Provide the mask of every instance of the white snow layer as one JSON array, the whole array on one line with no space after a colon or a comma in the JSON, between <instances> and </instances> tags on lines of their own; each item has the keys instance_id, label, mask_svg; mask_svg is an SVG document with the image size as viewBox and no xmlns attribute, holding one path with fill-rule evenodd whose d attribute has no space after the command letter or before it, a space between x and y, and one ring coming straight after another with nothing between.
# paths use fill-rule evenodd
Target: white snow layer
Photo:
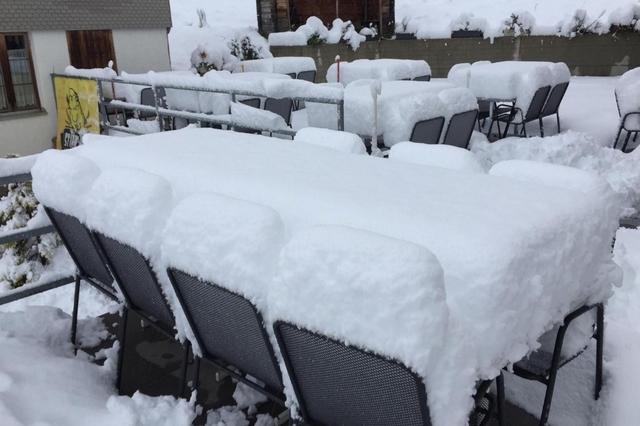
<instances>
[{"instance_id":1,"label":"white snow layer","mask_svg":"<svg viewBox=\"0 0 640 426\"><path fill-rule=\"evenodd\" d=\"M447 328L448 314L442 268L434 255L422 246L366 231L340 226L319 226L309 228L296 234L283 249L280 259L278 276L269 289L269 310L271 318L286 321L358 347L400 360L426 379L434 363L433 355L442 343ZM384 255L385 262L380 262L379 255Z\"/></svg>"},{"instance_id":2,"label":"white snow layer","mask_svg":"<svg viewBox=\"0 0 640 426\"><path fill-rule=\"evenodd\" d=\"M231 115L233 122L241 126L246 126L251 128L255 128L266 131L273 130L273 131L287 129L288 127L283 118L279 115L269 111L256 108L240 103L231 102Z\"/></svg>"},{"instance_id":3,"label":"white snow layer","mask_svg":"<svg viewBox=\"0 0 640 426\"><path fill-rule=\"evenodd\" d=\"M309 57L279 57L275 58L260 59L243 61L239 64L243 72L261 72L287 74L294 73L298 74L299 72L306 71L316 70L315 60Z\"/></svg>"},{"instance_id":4,"label":"white snow layer","mask_svg":"<svg viewBox=\"0 0 640 426\"><path fill-rule=\"evenodd\" d=\"M441 167L466 173L485 173L484 169L474 154L465 149L444 145L430 145L421 143L407 142L401 142L391 147L389 154L389 160L406 162L426 165L430 166Z\"/></svg>"},{"instance_id":5,"label":"white snow layer","mask_svg":"<svg viewBox=\"0 0 640 426\"><path fill-rule=\"evenodd\" d=\"M334 63L328 68L326 78L329 83L339 82L345 86L349 85L351 82L362 79L376 79L382 81L393 81L407 79L413 79L417 77L427 76L431 75L431 70L427 62L423 60L389 59L378 59L374 60L364 59L360 59L352 62L340 61L340 76L339 81L337 76L338 64Z\"/></svg>"},{"instance_id":6,"label":"white snow layer","mask_svg":"<svg viewBox=\"0 0 640 426\"><path fill-rule=\"evenodd\" d=\"M624 128L633 131L640 131L640 67L628 71L621 76L615 88L615 92L619 108L620 115L624 118L628 113L636 113L624 119Z\"/></svg>"},{"instance_id":7,"label":"white snow layer","mask_svg":"<svg viewBox=\"0 0 640 426\"><path fill-rule=\"evenodd\" d=\"M10 176L29 173L38 158L38 154L21 157L13 158L0 158L0 177Z\"/></svg>"},{"instance_id":8,"label":"white snow layer","mask_svg":"<svg viewBox=\"0 0 640 426\"><path fill-rule=\"evenodd\" d=\"M269 34L268 42L270 46L300 46L307 45L310 38L315 37L320 41L324 43L335 44L343 40L350 45L353 50L357 50L361 42L365 41L367 37L359 35L349 20L345 22L338 18L333 21L330 30L325 26L319 18L312 16L307 19L305 24L300 26L294 31L278 32Z\"/></svg>"},{"instance_id":9,"label":"white snow layer","mask_svg":"<svg viewBox=\"0 0 640 426\"><path fill-rule=\"evenodd\" d=\"M72 151L48 150L40 154L31 171L33 180L32 186L35 195L39 202L58 211L75 217L85 223L85 200L90 191L93 184L100 174L100 168L92 161L84 157L78 156Z\"/></svg>"},{"instance_id":10,"label":"white snow layer","mask_svg":"<svg viewBox=\"0 0 640 426\"><path fill-rule=\"evenodd\" d=\"M177 268L201 279L217 284L245 297L265 313L267 289L276 272L278 256L284 243L284 225L278 213L269 207L213 193L202 193L185 198L174 209L164 230L162 248L163 261L169 266Z\"/></svg>"},{"instance_id":11,"label":"white snow layer","mask_svg":"<svg viewBox=\"0 0 640 426\"><path fill-rule=\"evenodd\" d=\"M310 127L306 127L297 132L293 140L297 141L322 146L347 153L356 154L366 154L366 149L364 144L359 136L353 133Z\"/></svg>"}]
</instances>

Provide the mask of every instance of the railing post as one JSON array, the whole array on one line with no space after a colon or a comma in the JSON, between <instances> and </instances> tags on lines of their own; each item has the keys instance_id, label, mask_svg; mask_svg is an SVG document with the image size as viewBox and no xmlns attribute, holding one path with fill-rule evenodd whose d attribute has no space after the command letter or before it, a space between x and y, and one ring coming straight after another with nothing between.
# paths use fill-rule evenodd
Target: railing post
<instances>
[{"instance_id":1,"label":"railing post","mask_svg":"<svg viewBox=\"0 0 640 426\"><path fill-rule=\"evenodd\" d=\"M343 132L344 128L344 100L340 100L338 104L338 130Z\"/></svg>"},{"instance_id":2,"label":"railing post","mask_svg":"<svg viewBox=\"0 0 640 426\"><path fill-rule=\"evenodd\" d=\"M96 79L98 94L99 114L102 118L102 123L108 123L109 121L105 103L103 91L101 81Z\"/></svg>"},{"instance_id":3,"label":"railing post","mask_svg":"<svg viewBox=\"0 0 640 426\"><path fill-rule=\"evenodd\" d=\"M154 94L154 100L156 112L156 120L158 124L160 133L164 131L163 118L160 113L160 108L162 104L161 100L158 93L158 88L156 85L152 85L152 89Z\"/></svg>"}]
</instances>

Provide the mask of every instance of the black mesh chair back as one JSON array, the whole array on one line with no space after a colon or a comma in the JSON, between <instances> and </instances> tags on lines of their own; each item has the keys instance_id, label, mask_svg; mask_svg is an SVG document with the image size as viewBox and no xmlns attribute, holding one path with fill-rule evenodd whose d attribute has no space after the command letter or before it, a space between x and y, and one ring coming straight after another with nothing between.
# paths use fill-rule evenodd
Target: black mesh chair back
<instances>
[{"instance_id":1,"label":"black mesh chair back","mask_svg":"<svg viewBox=\"0 0 640 426\"><path fill-rule=\"evenodd\" d=\"M426 388L421 378L405 366L394 360L384 358L377 355L295 326L289 323L278 321L274 325L276 335L304 420L311 425L334 426L348 425L353 426L430 426L431 422L427 402Z\"/></svg>"},{"instance_id":2,"label":"black mesh chair back","mask_svg":"<svg viewBox=\"0 0 640 426\"><path fill-rule=\"evenodd\" d=\"M152 88L144 88L141 92L141 97L140 101L141 105L151 106L155 108L155 96ZM140 111L138 115L139 119L144 119L156 116L155 112L147 111Z\"/></svg>"},{"instance_id":3,"label":"black mesh chair back","mask_svg":"<svg viewBox=\"0 0 640 426\"><path fill-rule=\"evenodd\" d=\"M546 117L558 113L561 102L568 88L569 82L565 82L557 85L553 87L543 108L541 113L541 117Z\"/></svg>"},{"instance_id":4,"label":"black mesh chair back","mask_svg":"<svg viewBox=\"0 0 640 426\"><path fill-rule=\"evenodd\" d=\"M279 115L284 119L286 124L290 125L293 103L292 99L283 99L267 98L264 105L264 109L271 112L275 113Z\"/></svg>"},{"instance_id":5,"label":"black mesh chair back","mask_svg":"<svg viewBox=\"0 0 640 426\"><path fill-rule=\"evenodd\" d=\"M290 73L286 73L286 75L287 75L293 79L296 79L296 73L294 72Z\"/></svg>"},{"instance_id":6,"label":"black mesh chair back","mask_svg":"<svg viewBox=\"0 0 640 426\"><path fill-rule=\"evenodd\" d=\"M151 316L170 328L176 324L170 308L149 262L142 254L135 249L100 233L93 232L95 239L106 260L108 265L121 289L130 308Z\"/></svg>"},{"instance_id":7,"label":"black mesh chair back","mask_svg":"<svg viewBox=\"0 0 640 426\"><path fill-rule=\"evenodd\" d=\"M445 121L444 117L438 117L427 120L418 121L414 126L410 139L410 141L428 144L438 144Z\"/></svg>"},{"instance_id":8,"label":"black mesh chair back","mask_svg":"<svg viewBox=\"0 0 640 426\"><path fill-rule=\"evenodd\" d=\"M468 148L472 133L475 126L478 114L478 110L477 109L456 114L451 118L442 144L459 147L464 149Z\"/></svg>"},{"instance_id":9,"label":"black mesh chair back","mask_svg":"<svg viewBox=\"0 0 640 426\"><path fill-rule=\"evenodd\" d=\"M431 75L423 75L425 76L421 76L415 77L413 81L420 81L429 82L431 79Z\"/></svg>"},{"instance_id":10,"label":"black mesh chair back","mask_svg":"<svg viewBox=\"0 0 640 426\"><path fill-rule=\"evenodd\" d=\"M536 91L529 107L524 117L524 123L536 120L539 118L541 114L550 90L550 86L547 86L540 88Z\"/></svg>"},{"instance_id":11,"label":"black mesh chair back","mask_svg":"<svg viewBox=\"0 0 640 426\"><path fill-rule=\"evenodd\" d=\"M116 294L113 284L113 278L95 244L93 237L87 228L75 217L62 213L51 208L45 207L45 210L58 234L73 260L81 276L96 281L112 294Z\"/></svg>"},{"instance_id":12,"label":"black mesh chair back","mask_svg":"<svg viewBox=\"0 0 640 426\"><path fill-rule=\"evenodd\" d=\"M256 108L260 109L260 104L261 102L259 98L252 98L248 99L240 100L239 103Z\"/></svg>"},{"instance_id":13,"label":"black mesh chair back","mask_svg":"<svg viewBox=\"0 0 640 426\"><path fill-rule=\"evenodd\" d=\"M297 79L307 81L313 83L315 83L316 77L317 72L314 70L310 70L308 71L302 71L298 73L297 78Z\"/></svg>"},{"instance_id":14,"label":"black mesh chair back","mask_svg":"<svg viewBox=\"0 0 640 426\"><path fill-rule=\"evenodd\" d=\"M281 374L269 337L264 327L262 317L253 304L245 298L218 285L201 280L178 269L169 268L168 273L182 307L200 347L211 358L220 359L263 382L271 389L273 394L281 393L283 388Z\"/></svg>"},{"instance_id":15,"label":"black mesh chair back","mask_svg":"<svg viewBox=\"0 0 640 426\"><path fill-rule=\"evenodd\" d=\"M159 96L160 102L160 106L163 108L167 108L166 97L166 91L164 87L157 87L156 90L158 98Z\"/></svg>"}]
</instances>

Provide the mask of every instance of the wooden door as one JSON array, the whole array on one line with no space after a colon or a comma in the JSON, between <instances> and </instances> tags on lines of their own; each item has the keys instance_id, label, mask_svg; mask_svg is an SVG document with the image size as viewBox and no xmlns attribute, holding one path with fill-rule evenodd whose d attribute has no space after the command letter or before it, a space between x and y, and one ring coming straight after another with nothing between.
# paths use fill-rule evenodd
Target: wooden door
<instances>
[{"instance_id":1,"label":"wooden door","mask_svg":"<svg viewBox=\"0 0 640 426\"><path fill-rule=\"evenodd\" d=\"M117 72L116 59L111 30L90 30L88 31L67 31L67 40L71 65L77 68L82 68L86 69L93 68L105 68L111 60L115 63L113 67Z\"/></svg>"}]
</instances>

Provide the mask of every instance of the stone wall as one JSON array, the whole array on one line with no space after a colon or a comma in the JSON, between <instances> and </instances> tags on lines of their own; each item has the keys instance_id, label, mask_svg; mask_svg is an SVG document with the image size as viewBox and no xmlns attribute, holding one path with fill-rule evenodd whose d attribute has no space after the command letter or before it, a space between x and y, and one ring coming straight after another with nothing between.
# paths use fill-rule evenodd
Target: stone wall
<instances>
[{"instance_id":1,"label":"stone wall","mask_svg":"<svg viewBox=\"0 0 640 426\"><path fill-rule=\"evenodd\" d=\"M402 59L425 59L431 67L433 77L446 77L449 70L455 63L472 62L483 60L495 61L516 60L566 62L573 75L605 76L620 75L630 69L640 66L640 34L633 33L618 36L608 35L587 35L573 38L549 36L507 37L495 38L492 43L489 39L475 38L435 39L423 40L386 40L365 42L355 51L345 44L314 46L270 47L274 56L306 56L314 58L318 71L318 82L325 81L326 71L338 54L344 62L359 59L397 58Z\"/></svg>"}]
</instances>

